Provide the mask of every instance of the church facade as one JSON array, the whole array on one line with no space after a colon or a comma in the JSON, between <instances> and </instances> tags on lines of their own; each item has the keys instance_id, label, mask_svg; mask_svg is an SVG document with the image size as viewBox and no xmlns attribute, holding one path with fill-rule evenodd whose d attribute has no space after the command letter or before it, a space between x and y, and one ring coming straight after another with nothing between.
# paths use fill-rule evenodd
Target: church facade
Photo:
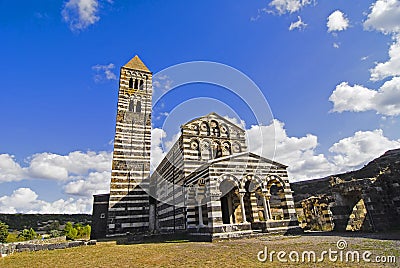
<instances>
[{"instance_id":1,"label":"church facade","mask_svg":"<svg viewBox=\"0 0 400 268\"><path fill-rule=\"evenodd\" d=\"M150 174L152 74L139 58L137 55L121 68L118 98L118 104L110 189L110 194L94 195L92 237L97 238L117 236L129 233L134 235L167 234L180 233L196 239L209 240L250 235L257 233L294 232L299 230L295 208L285 165L248 152L244 130L233 123L215 113L211 113L192 120L181 126L181 135L155 170Z\"/></svg>"}]
</instances>

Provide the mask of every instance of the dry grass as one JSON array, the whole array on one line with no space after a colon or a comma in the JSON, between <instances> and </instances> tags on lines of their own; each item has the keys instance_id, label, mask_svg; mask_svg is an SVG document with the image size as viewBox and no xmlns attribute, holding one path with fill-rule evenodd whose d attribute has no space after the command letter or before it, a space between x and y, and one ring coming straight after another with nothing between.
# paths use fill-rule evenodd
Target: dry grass
<instances>
[{"instance_id":1,"label":"dry grass","mask_svg":"<svg viewBox=\"0 0 400 268\"><path fill-rule=\"evenodd\" d=\"M213 243L201 242L181 242L123 245L118 245L113 242L105 242L99 243L95 246L90 246L60 250L19 253L0 259L0 267L274 267L357 267L361 266L368 267L382 267L382 264L359 262L361 263L334 263L326 260L322 263L296 263L282 264L276 260L272 263L268 262L261 263L257 259L257 253L266 246L271 250L289 252L295 250L299 251L312 250L319 252L330 249L336 250L336 241L344 238L337 236L299 236L295 237L275 236L236 240L227 240ZM349 245L348 250L372 250L373 256L382 255L395 255L397 263L386 266L399 267L400 241L396 240L383 240L367 238L347 237L345 239Z\"/></svg>"}]
</instances>

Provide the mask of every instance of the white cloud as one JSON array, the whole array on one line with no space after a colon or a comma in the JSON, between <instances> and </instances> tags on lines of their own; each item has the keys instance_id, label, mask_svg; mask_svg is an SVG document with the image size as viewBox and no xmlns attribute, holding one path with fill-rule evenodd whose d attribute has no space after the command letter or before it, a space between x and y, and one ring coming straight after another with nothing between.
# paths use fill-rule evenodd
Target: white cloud
<instances>
[{"instance_id":1,"label":"white cloud","mask_svg":"<svg viewBox=\"0 0 400 268\"><path fill-rule=\"evenodd\" d=\"M364 29L369 30L376 30L386 34L391 34L394 41L389 48L389 59L385 62L377 63L374 68L370 69L371 75L370 80L377 81L389 78L378 90L369 89L361 85L357 85L351 86L346 82L339 84L328 99L333 102L334 106L332 111L337 112L349 111L358 112L371 110L375 110L379 114L393 116L400 115L400 21L400 1L396 0L378 0L370 6L370 13L364 23ZM362 60L365 60L369 57L363 57Z\"/></svg>"},{"instance_id":2,"label":"white cloud","mask_svg":"<svg viewBox=\"0 0 400 268\"><path fill-rule=\"evenodd\" d=\"M61 155L50 153L44 153L36 154L26 159L28 166L22 167L18 164L12 156L5 154L0 155L0 183L4 182L19 181L25 179L45 179L58 181L64 184L63 188L66 194L85 196L90 196L93 194L102 193L108 190L111 174L111 170L112 152L85 152L76 151L65 155Z\"/></svg>"},{"instance_id":3,"label":"white cloud","mask_svg":"<svg viewBox=\"0 0 400 268\"><path fill-rule=\"evenodd\" d=\"M332 13L331 13L327 19L328 20L327 22L328 32L338 31L342 31L347 29L349 25L349 21L346 17L344 13L338 10L337 10Z\"/></svg>"},{"instance_id":4,"label":"white cloud","mask_svg":"<svg viewBox=\"0 0 400 268\"><path fill-rule=\"evenodd\" d=\"M275 119L273 123L267 126L252 126L247 132L247 137L249 140L249 150L253 152L282 163L289 166L288 168L289 176L296 181L301 180L321 177L335 173L339 169L328 161L323 154L317 154L315 150L318 145L317 137L315 135L309 134L303 137L289 137L287 134L283 123Z\"/></svg>"},{"instance_id":5,"label":"white cloud","mask_svg":"<svg viewBox=\"0 0 400 268\"><path fill-rule=\"evenodd\" d=\"M38 199L38 195L33 191L29 188L18 188L9 196L4 196L0 197L0 212L5 213L58 213L62 214L85 213L91 213L92 202L92 198L80 199L76 199L70 198L66 200L60 199L56 201L52 202L48 202Z\"/></svg>"},{"instance_id":6,"label":"white cloud","mask_svg":"<svg viewBox=\"0 0 400 268\"><path fill-rule=\"evenodd\" d=\"M298 11L303 7L307 5L311 4L312 1L310 0L274 0L269 4L272 8L273 6L279 13L280 14L284 14L288 12L291 13L297 12Z\"/></svg>"},{"instance_id":7,"label":"white cloud","mask_svg":"<svg viewBox=\"0 0 400 268\"><path fill-rule=\"evenodd\" d=\"M111 63L107 65L98 65L92 66L92 70L96 70L96 75L95 73L94 78L95 82L100 82L106 80L115 80L117 79L116 74L111 71L115 68L115 64Z\"/></svg>"},{"instance_id":8,"label":"white cloud","mask_svg":"<svg viewBox=\"0 0 400 268\"><path fill-rule=\"evenodd\" d=\"M153 81L152 83L154 90L157 90L162 92L163 93L164 93L170 89L171 89L173 82L167 75L155 75L157 76L153 77Z\"/></svg>"},{"instance_id":9,"label":"white cloud","mask_svg":"<svg viewBox=\"0 0 400 268\"><path fill-rule=\"evenodd\" d=\"M111 174L109 171L105 171L101 172L92 172L86 177L79 177L75 180L68 183L64 186L64 191L68 194L82 196L90 197L95 194L109 193L109 189Z\"/></svg>"},{"instance_id":10,"label":"white cloud","mask_svg":"<svg viewBox=\"0 0 400 268\"><path fill-rule=\"evenodd\" d=\"M339 43L333 43L333 47L335 48L339 48L340 47Z\"/></svg>"},{"instance_id":11,"label":"white cloud","mask_svg":"<svg viewBox=\"0 0 400 268\"><path fill-rule=\"evenodd\" d=\"M252 16L250 19L250 21L254 22L255 21L260 20L258 19L262 16L259 14L255 15L257 16Z\"/></svg>"},{"instance_id":12,"label":"white cloud","mask_svg":"<svg viewBox=\"0 0 400 268\"><path fill-rule=\"evenodd\" d=\"M390 140L383 135L383 131L380 129L372 131L359 131L355 133L352 137L345 138L334 144L328 151L332 152L336 154L333 158L333 162L338 166L345 170L359 166L361 166L367 162L381 155L386 151L390 149L400 148L400 140Z\"/></svg>"},{"instance_id":13,"label":"white cloud","mask_svg":"<svg viewBox=\"0 0 400 268\"><path fill-rule=\"evenodd\" d=\"M64 21L68 23L71 30L74 31L79 31L84 29L97 22L100 18L98 15L99 4L97 0L70 0L65 3L64 7L61 13Z\"/></svg>"},{"instance_id":14,"label":"white cloud","mask_svg":"<svg viewBox=\"0 0 400 268\"><path fill-rule=\"evenodd\" d=\"M28 168L26 168L31 178L39 178L57 180L65 181L78 176L86 175L92 171L102 172L105 171L110 171L111 167L112 152L100 152L98 153L90 151L86 152L75 151L65 155L60 155L49 153L42 153L33 155L30 159L30 164Z\"/></svg>"},{"instance_id":15,"label":"white cloud","mask_svg":"<svg viewBox=\"0 0 400 268\"><path fill-rule=\"evenodd\" d=\"M300 16L298 16L298 21L294 22L291 23L289 27L290 32L291 31L295 29L297 29L301 30L307 27L307 24L303 22Z\"/></svg>"},{"instance_id":16,"label":"white cloud","mask_svg":"<svg viewBox=\"0 0 400 268\"><path fill-rule=\"evenodd\" d=\"M170 140L166 141L165 140L164 146L165 144L165 151L168 152L175 144L178 140L178 139L181 135L181 132L177 132L179 133L175 133Z\"/></svg>"},{"instance_id":17,"label":"white cloud","mask_svg":"<svg viewBox=\"0 0 400 268\"><path fill-rule=\"evenodd\" d=\"M333 110L331 110L335 112L352 111L357 112L369 110L373 109L374 103L373 105L373 100L377 92L364 87L359 85L350 86L347 82L343 82L335 87L336 88L331 95L329 99L334 105Z\"/></svg>"},{"instance_id":18,"label":"white cloud","mask_svg":"<svg viewBox=\"0 0 400 268\"><path fill-rule=\"evenodd\" d=\"M367 18L367 19L364 23L364 29L375 30L385 33L384 34L396 33L400 33L400 20L399 22L400 14L400 1L396 0L379 0L374 3L370 6L371 11Z\"/></svg>"},{"instance_id":19,"label":"white cloud","mask_svg":"<svg viewBox=\"0 0 400 268\"><path fill-rule=\"evenodd\" d=\"M234 124L240 127L241 128L245 129L246 125L246 122L243 120L241 118L239 122L239 119L235 117L224 116L222 117Z\"/></svg>"},{"instance_id":20,"label":"white cloud","mask_svg":"<svg viewBox=\"0 0 400 268\"><path fill-rule=\"evenodd\" d=\"M387 62L375 64L377 65L374 68L370 70L371 72L371 79L372 81L376 81L392 76L396 76L400 75L400 35L395 38L395 42L390 46L389 53L389 59ZM400 18L399 20L399 26L400 24Z\"/></svg>"},{"instance_id":21,"label":"white cloud","mask_svg":"<svg viewBox=\"0 0 400 268\"><path fill-rule=\"evenodd\" d=\"M372 90L359 85L350 86L346 81L337 86L331 95L329 99L334 105L332 112L341 112L346 111L359 112L371 110L375 110L379 114L394 116L400 115L400 77L394 77L382 85L378 91Z\"/></svg>"},{"instance_id":22,"label":"white cloud","mask_svg":"<svg viewBox=\"0 0 400 268\"><path fill-rule=\"evenodd\" d=\"M167 136L164 130L158 128L154 128L153 130L152 128L151 143L151 151L150 158L151 156L150 162L151 172L155 169L162 160L166 154L163 149L162 143L163 139Z\"/></svg>"},{"instance_id":23,"label":"white cloud","mask_svg":"<svg viewBox=\"0 0 400 268\"><path fill-rule=\"evenodd\" d=\"M24 171L19 164L15 161L14 156L13 156L6 154L0 154L0 183L2 182L17 181L22 180L24 176Z\"/></svg>"}]
</instances>

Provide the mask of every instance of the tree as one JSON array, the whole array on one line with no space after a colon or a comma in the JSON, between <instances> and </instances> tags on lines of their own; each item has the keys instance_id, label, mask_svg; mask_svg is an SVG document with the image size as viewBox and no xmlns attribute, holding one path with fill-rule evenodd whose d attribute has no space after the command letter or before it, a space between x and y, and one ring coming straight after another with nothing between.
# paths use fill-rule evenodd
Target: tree
<instances>
[{"instance_id":1,"label":"tree","mask_svg":"<svg viewBox=\"0 0 400 268\"><path fill-rule=\"evenodd\" d=\"M50 233L51 238L55 238L60 236L62 235L62 231L56 230L51 230Z\"/></svg>"},{"instance_id":2,"label":"tree","mask_svg":"<svg viewBox=\"0 0 400 268\"><path fill-rule=\"evenodd\" d=\"M75 228L73 226L71 222L67 222L64 229L64 235L65 235L67 239L72 240L76 239L78 234L78 230Z\"/></svg>"},{"instance_id":3,"label":"tree","mask_svg":"<svg viewBox=\"0 0 400 268\"><path fill-rule=\"evenodd\" d=\"M5 243L7 239L9 233L8 232L8 228L9 226L4 223L0 221L0 243Z\"/></svg>"},{"instance_id":4,"label":"tree","mask_svg":"<svg viewBox=\"0 0 400 268\"><path fill-rule=\"evenodd\" d=\"M90 237L91 227L90 225L83 226L82 224L78 223L74 225L73 226L71 222L67 222L64 229L64 235L65 235L67 239L71 240L78 239L87 239Z\"/></svg>"},{"instance_id":5,"label":"tree","mask_svg":"<svg viewBox=\"0 0 400 268\"><path fill-rule=\"evenodd\" d=\"M37 236L36 232L32 229L34 228L30 228L28 231L28 229L24 229L18 236L18 238L26 241L28 240L32 240L36 238Z\"/></svg>"}]
</instances>

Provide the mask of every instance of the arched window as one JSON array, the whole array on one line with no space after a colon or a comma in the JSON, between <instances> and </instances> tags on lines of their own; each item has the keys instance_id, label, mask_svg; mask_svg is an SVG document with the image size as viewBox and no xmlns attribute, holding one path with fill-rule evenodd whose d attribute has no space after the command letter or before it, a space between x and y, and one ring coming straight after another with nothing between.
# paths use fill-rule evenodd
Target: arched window
<instances>
[{"instance_id":1,"label":"arched window","mask_svg":"<svg viewBox=\"0 0 400 268\"><path fill-rule=\"evenodd\" d=\"M140 80L139 85L139 89L142 90L144 89L143 84L144 83L143 80Z\"/></svg>"},{"instance_id":2,"label":"arched window","mask_svg":"<svg viewBox=\"0 0 400 268\"><path fill-rule=\"evenodd\" d=\"M210 160L212 155L212 152L210 144L208 141L203 141L201 144L201 149L200 147L201 152L201 156L202 160Z\"/></svg>"},{"instance_id":3,"label":"arched window","mask_svg":"<svg viewBox=\"0 0 400 268\"><path fill-rule=\"evenodd\" d=\"M138 79L136 79L135 78L134 89L138 89Z\"/></svg>"},{"instance_id":4,"label":"arched window","mask_svg":"<svg viewBox=\"0 0 400 268\"><path fill-rule=\"evenodd\" d=\"M236 142L235 142L232 147L233 154L234 153L240 153L241 151L241 147L240 143Z\"/></svg>"},{"instance_id":5,"label":"arched window","mask_svg":"<svg viewBox=\"0 0 400 268\"><path fill-rule=\"evenodd\" d=\"M218 141L214 141L213 144L213 158L215 159L223 156L222 153L222 149L220 143Z\"/></svg>"},{"instance_id":6,"label":"arched window","mask_svg":"<svg viewBox=\"0 0 400 268\"><path fill-rule=\"evenodd\" d=\"M130 112L134 112L134 101L132 98L129 103L129 106L128 111Z\"/></svg>"},{"instance_id":7,"label":"arched window","mask_svg":"<svg viewBox=\"0 0 400 268\"><path fill-rule=\"evenodd\" d=\"M196 158L200 158L200 152L201 154L200 150L201 151L199 147L199 142L196 140L192 140L190 144L190 148L194 151L191 153L193 153L198 157Z\"/></svg>"},{"instance_id":8,"label":"arched window","mask_svg":"<svg viewBox=\"0 0 400 268\"><path fill-rule=\"evenodd\" d=\"M138 100L136 106L136 111L137 113L141 113L141 102L142 101Z\"/></svg>"},{"instance_id":9,"label":"arched window","mask_svg":"<svg viewBox=\"0 0 400 268\"><path fill-rule=\"evenodd\" d=\"M231 146L229 142L224 142L222 146L222 156L232 155L231 154Z\"/></svg>"},{"instance_id":10,"label":"arched window","mask_svg":"<svg viewBox=\"0 0 400 268\"><path fill-rule=\"evenodd\" d=\"M129 81L129 87L130 89L133 88L133 78L130 78Z\"/></svg>"},{"instance_id":11,"label":"arched window","mask_svg":"<svg viewBox=\"0 0 400 268\"><path fill-rule=\"evenodd\" d=\"M210 134L210 129L207 122L202 122L200 126L200 130L202 135L206 135L209 136Z\"/></svg>"},{"instance_id":12,"label":"arched window","mask_svg":"<svg viewBox=\"0 0 400 268\"><path fill-rule=\"evenodd\" d=\"M211 135L214 136L215 136L219 137L220 135L220 131L219 126L217 121L212 120L210 123L211 129Z\"/></svg>"},{"instance_id":13,"label":"arched window","mask_svg":"<svg viewBox=\"0 0 400 268\"><path fill-rule=\"evenodd\" d=\"M225 136L225 137L229 138L229 129L227 125L223 124L219 126L221 127L220 128L221 136Z\"/></svg>"}]
</instances>

